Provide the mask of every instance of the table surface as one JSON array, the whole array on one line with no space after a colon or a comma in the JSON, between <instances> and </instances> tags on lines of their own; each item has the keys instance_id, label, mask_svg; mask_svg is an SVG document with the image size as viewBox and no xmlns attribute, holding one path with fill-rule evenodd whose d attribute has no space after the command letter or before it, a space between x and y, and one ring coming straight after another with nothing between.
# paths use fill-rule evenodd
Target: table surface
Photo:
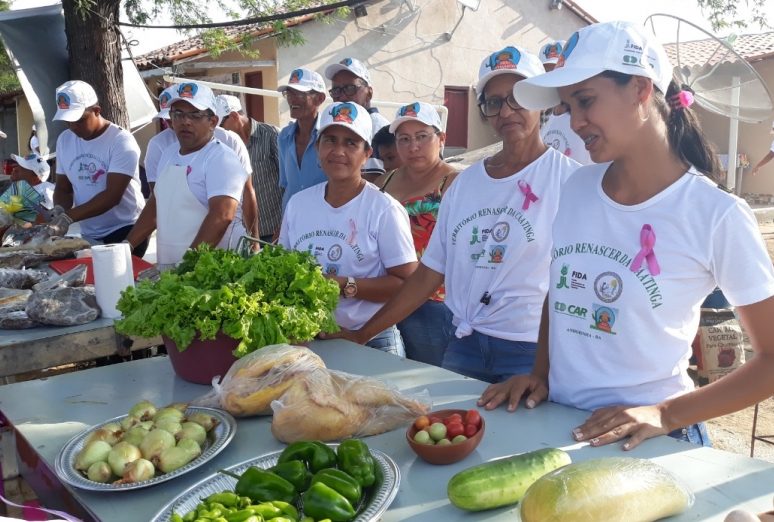
<instances>
[{"instance_id":1,"label":"table surface","mask_svg":"<svg viewBox=\"0 0 774 522\"><path fill-rule=\"evenodd\" d=\"M166 357L156 357L0 387L0 410L34 451L51 469L61 448L69 439L90 426L124 413L136 402L145 398L159 405L194 399L206 393L210 387L189 383L176 377ZM575 461L625 454L615 445L597 448L572 443L570 430L584 420L588 413L548 402L531 411L522 408L511 414L502 409L482 413L486 421L486 435L476 451L462 461L448 466L433 466L419 459L406 444L404 428L365 439L369 446L387 453L402 471L399 492L383 521L456 520L514 520L517 507L471 514L455 509L446 498L446 483L457 471L492 459L545 447L564 447ZM771 509L774 492L774 464L726 452L695 446L663 436L647 441L625 455L655 460L681 478L693 491L697 500L691 509L673 520L722 520L731 509L741 507L757 513ZM224 451L202 467L167 482L148 488L122 492L91 492L67 487L75 499L98 519L112 522L148 520L181 492L217 470L285 447L270 435L270 417L239 418L235 437ZM329 368L381 378L410 393L429 392L435 410L451 407L470 409L487 384L440 369L342 341L312 342L312 347L325 361Z\"/></svg>"}]
</instances>

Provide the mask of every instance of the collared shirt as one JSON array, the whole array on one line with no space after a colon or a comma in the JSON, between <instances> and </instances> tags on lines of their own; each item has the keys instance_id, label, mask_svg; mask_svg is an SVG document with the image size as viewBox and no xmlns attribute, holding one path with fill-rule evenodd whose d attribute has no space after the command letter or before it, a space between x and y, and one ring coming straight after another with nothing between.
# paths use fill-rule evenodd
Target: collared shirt
<instances>
[{"instance_id":1,"label":"collared shirt","mask_svg":"<svg viewBox=\"0 0 774 522\"><path fill-rule=\"evenodd\" d=\"M300 166L297 159L295 139L298 128L298 123L294 121L281 130L278 138L279 158L279 186L284 188L282 204L283 212L291 196L302 190L326 181L328 181L319 163L316 147L318 133L319 117L315 122L310 139L303 154Z\"/></svg>"},{"instance_id":2,"label":"collared shirt","mask_svg":"<svg viewBox=\"0 0 774 522\"><path fill-rule=\"evenodd\" d=\"M279 228L281 223L282 209L282 190L279 185L278 131L274 126L251 119L251 131L247 144L248 152L253 169L251 180L255 191L258 204L260 231L260 236L273 235Z\"/></svg>"}]
</instances>

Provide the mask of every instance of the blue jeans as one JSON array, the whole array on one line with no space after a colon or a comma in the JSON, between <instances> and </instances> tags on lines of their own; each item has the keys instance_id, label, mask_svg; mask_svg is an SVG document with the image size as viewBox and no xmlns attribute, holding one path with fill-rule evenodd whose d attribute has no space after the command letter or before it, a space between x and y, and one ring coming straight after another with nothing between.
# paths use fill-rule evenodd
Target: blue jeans
<instances>
[{"instance_id":1,"label":"blue jeans","mask_svg":"<svg viewBox=\"0 0 774 522\"><path fill-rule=\"evenodd\" d=\"M367 346L401 357L406 357L405 349L401 335L396 326L391 326L377 335L364 344Z\"/></svg>"},{"instance_id":2,"label":"blue jeans","mask_svg":"<svg viewBox=\"0 0 774 522\"><path fill-rule=\"evenodd\" d=\"M405 345L406 356L410 359L441 367L446 349L453 334L452 314L443 302L428 300L404 320L397 324Z\"/></svg>"},{"instance_id":3,"label":"blue jeans","mask_svg":"<svg viewBox=\"0 0 774 522\"><path fill-rule=\"evenodd\" d=\"M537 343L506 340L486 335L474 330L472 334L461 339L453 336L447 348L443 361L443 368L480 380L493 383L502 381L514 375L527 374L531 372L534 362Z\"/></svg>"},{"instance_id":4,"label":"blue jeans","mask_svg":"<svg viewBox=\"0 0 774 522\"><path fill-rule=\"evenodd\" d=\"M669 433L668 436L683 441L706 447L712 447L711 441L704 423L699 423L688 426L688 427L675 430Z\"/></svg>"}]
</instances>

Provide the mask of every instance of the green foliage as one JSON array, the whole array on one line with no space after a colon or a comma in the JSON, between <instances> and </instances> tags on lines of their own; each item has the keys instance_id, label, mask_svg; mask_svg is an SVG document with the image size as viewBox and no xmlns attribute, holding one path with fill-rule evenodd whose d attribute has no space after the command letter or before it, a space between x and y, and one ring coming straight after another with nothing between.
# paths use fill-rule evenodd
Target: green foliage
<instances>
[{"instance_id":1,"label":"green foliage","mask_svg":"<svg viewBox=\"0 0 774 522\"><path fill-rule=\"evenodd\" d=\"M266 247L258 254L244 259L235 252L203 247L187 253L176 271L164 272L158 282L145 281L123 292L117 307L125 317L116 323L116 330L125 334L149 337L164 335L174 340L180 350L188 346L198 332L200 339L213 339L220 330L241 342L234 353L238 358L266 345L313 339L320 331L333 332L338 330L333 314L338 302L339 289L336 283L324 277L313 256L305 252L287 251L280 247Z\"/></svg>"},{"instance_id":2,"label":"green foliage","mask_svg":"<svg viewBox=\"0 0 774 522\"><path fill-rule=\"evenodd\" d=\"M750 24L756 25L760 28L770 28L764 11L766 6L767 0L745 0L741 2L734 0L695 0L711 24L713 30L717 31L735 28L740 29L744 29L748 28ZM749 11L744 13L745 8Z\"/></svg>"}]
</instances>

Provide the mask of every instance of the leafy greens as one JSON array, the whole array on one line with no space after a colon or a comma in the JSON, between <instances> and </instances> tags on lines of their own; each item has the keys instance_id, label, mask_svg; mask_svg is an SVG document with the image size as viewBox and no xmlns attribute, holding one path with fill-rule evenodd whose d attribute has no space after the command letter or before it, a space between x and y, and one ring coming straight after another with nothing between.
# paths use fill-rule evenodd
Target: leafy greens
<instances>
[{"instance_id":1,"label":"leafy greens","mask_svg":"<svg viewBox=\"0 0 774 522\"><path fill-rule=\"evenodd\" d=\"M305 252L289 251L277 246L267 246L255 255L245 258L234 252L202 246L187 252L176 270L162 273L159 281L144 281L124 291L117 305L124 317L115 324L118 333L148 337L163 335L173 340L182 352L198 334L200 340L214 339L219 330L240 342L233 355L241 357L261 347L273 344L305 341L313 338L321 331L330 333L338 330L333 313L338 303L339 288L336 283L324 277L313 256Z\"/></svg>"}]
</instances>

